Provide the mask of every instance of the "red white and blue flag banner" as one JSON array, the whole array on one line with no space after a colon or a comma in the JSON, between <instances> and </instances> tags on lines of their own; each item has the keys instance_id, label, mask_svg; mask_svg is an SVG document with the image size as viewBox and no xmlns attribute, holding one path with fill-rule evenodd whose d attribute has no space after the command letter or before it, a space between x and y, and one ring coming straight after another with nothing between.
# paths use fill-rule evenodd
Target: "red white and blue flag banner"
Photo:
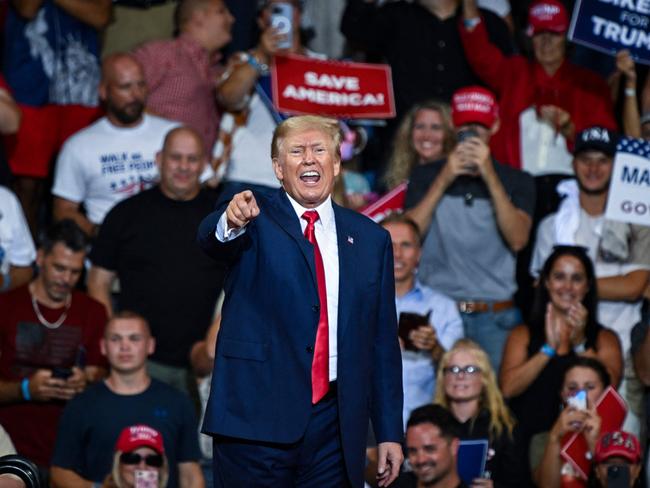
<instances>
[{"instance_id":1,"label":"red white and blue flag banner","mask_svg":"<svg viewBox=\"0 0 650 488\"><path fill-rule=\"evenodd\" d=\"M650 143L640 139L626 138L621 138L618 143L610 185L605 215L607 219L642 225L650 226Z\"/></svg>"},{"instance_id":2,"label":"red white and blue flag banner","mask_svg":"<svg viewBox=\"0 0 650 488\"><path fill-rule=\"evenodd\" d=\"M637 63L650 64L650 1L646 0L577 0L574 7L572 19L568 34L569 39L574 42L612 55L623 49L628 49Z\"/></svg>"},{"instance_id":3,"label":"red white and blue flag banner","mask_svg":"<svg viewBox=\"0 0 650 488\"><path fill-rule=\"evenodd\" d=\"M295 55L275 56L271 72L272 76L273 100L275 108L281 113L292 114L314 114L349 119L390 118L395 116L395 108L391 72L387 65L321 60Z\"/></svg>"}]
</instances>

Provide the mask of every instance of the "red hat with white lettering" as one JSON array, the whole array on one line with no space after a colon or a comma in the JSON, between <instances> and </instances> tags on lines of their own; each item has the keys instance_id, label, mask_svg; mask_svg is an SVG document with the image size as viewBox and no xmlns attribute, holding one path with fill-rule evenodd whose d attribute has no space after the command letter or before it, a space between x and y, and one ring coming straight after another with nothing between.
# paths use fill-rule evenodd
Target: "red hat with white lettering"
<instances>
[{"instance_id":1,"label":"red hat with white lettering","mask_svg":"<svg viewBox=\"0 0 650 488\"><path fill-rule=\"evenodd\" d=\"M494 94L484 87L478 86L468 86L455 91L452 97L452 120L455 127L457 128L465 124L477 123L489 128L493 126L498 117L498 106Z\"/></svg>"},{"instance_id":2,"label":"red hat with white lettering","mask_svg":"<svg viewBox=\"0 0 650 488\"><path fill-rule=\"evenodd\" d=\"M164 446L162 436L159 432L149 426L140 424L131 426L124 429L121 432L116 445L116 450L123 452L130 452L140 447L149 447L160 454L164 454Z\"/></svg>"},{"instance_id":3,"label":"red hat with white lettering","mask_svg":"<svg viewBox=\"0 0 650 488\"><path fill-rule=\"evenodd\" d=\"M568 30L569 22L568 14L566 8L562 2L558 0L540 0L533 3L530 8L528 14L528 27L526 32L529 37L544 32L550 32L558 34L564 34Z\"/></svg>"},{"instance_id":4,"label":"red hat with white lettering","mask_svg":"<svg viewBox=\"0 0 650 488\"><path fill-rule=\"evenodd\" d=\"M641 451L639 441L633 434L622 431L613 431L601 435L595 447L595 461L599 463L613 457L619 457L627 460L632 463L638 463L641 458Z\"/></svg>"}]
</instances>

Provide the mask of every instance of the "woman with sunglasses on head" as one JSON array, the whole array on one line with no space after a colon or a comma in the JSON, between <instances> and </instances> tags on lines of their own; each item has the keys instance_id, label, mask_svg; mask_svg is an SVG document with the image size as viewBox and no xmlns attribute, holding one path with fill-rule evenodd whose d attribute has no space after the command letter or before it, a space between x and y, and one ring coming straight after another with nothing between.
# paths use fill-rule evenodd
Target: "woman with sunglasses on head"
<instances>
[{"instance_id":1,"label":"woman with sunglasses on head","mask_svg":"<svg viewBox=\"0 0 650 488\"><path fill-rule=\"evenodd\" d=\"M101 488L134 488L138 486L137 478L149 480L150 485L143 482L139 486L155 486L159 488L166 488L168 478L168 464L165 456L162 435L154 429L145 425L136 425L125 428L121 433L117 442L112 471L105 480Z\"/></svg>"},{"instance_id":2,"label":"woman with sunglasses on head","mask_svg":"<svg viewBox=\"0 0 650 488\"><path fill-rule=\"evenodd\" d=\"M591 357L576 357L565 371L560 392L562 408L558 417L549 432L536 434L531 441L531 467L533 471L533 477L539 487L551 488L587 486L586 481L582 480L570 464L563 461L560 455L561 449L569 434L575 432L582 433L586 441L590 453L594 453L597 441L600 433L601 419L595 407L597 401L610 383L609 374L601 362Z\"/></svg>"},{"instance_id":3,"label":"woman with sunglasses on head","mask_svg":"<svg viewBox=\"0 0 650 488\"><path fill-rule=\"evenodd\" d=\"M520 470L521 460L515 449L514 436L515 419L506 406L498 387L495 375L486 352L476 343L468 339L460 339L443 356L439 365L435 402L446 407L460 423L462 432L461 440L478 439L487 439L489 443L485 476L474 480L470 487L475 488L482 488L521 487L524 473Z\"/></svg>"},{"instance_id":4,"label":"woman with sunglasses on head","mask_svg":"<svg viewBox=\"0 0 650 488\"><path fill-rule=\"evenodd\" d=\"M602 362L608 373L612 384L619 384L622 368L622 355L619 341L615 333L596 322L597 290L593 265L584 248L575 246L556 246L544 264L535 293L535 297L528 323L516 327L511 333L505 346L500 374L501 390L505 398L511 399L511 406L520 423L523 450L527 450L530 439L536 433L548 431L555 421L562 377L567 365L578 356L593 357Z\"/></svg>"}]
</instances>

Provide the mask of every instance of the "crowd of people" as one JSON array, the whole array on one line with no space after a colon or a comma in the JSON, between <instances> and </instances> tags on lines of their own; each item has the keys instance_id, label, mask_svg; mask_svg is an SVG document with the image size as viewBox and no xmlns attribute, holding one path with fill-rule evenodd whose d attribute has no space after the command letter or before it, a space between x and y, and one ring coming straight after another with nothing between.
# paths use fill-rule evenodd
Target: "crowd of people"
<instances>
[{"instance_id":1,"label":"crowd of people","mask_svg":"<svg viewBox=\"0 0 650 488\"><path fill-rule=\"evenodd\" d=\"M0 457L0 473L0 486L200 488L213 485L212 459L230 462L247 447L214 443L202 430L243 439L290 441L307 422L290 382L317 389L294 371L272 370L268 346L232 338L270 326L246 301L250 293L271 310L275 295L292 293L312 278L297 262L256 242L259 227L274 236L275 222L262 215L254 228L246 226L272 207L279 188L308 199L300 181L311 188L332 177L334 209L319 221L339 239L320 243L323 263L315 272L328 291L306 312L329 324L329 376L314 403L334 401L372 370L372 385L357 385L356 390L377 396L379 367L363 346L356 352L330 332L351 325L331 318L353 296L367 299L354 307L362 340L372 321L396 307L401 360L392 365L401 374L403 401L392 406L402 417L404 464L392 487L650 487L650 227L605 218L618 141L624 137L650 140L650 74L625 49L609 57L572 44L567 37L574 2L559 0L330 0L339 16L310 17L317 0L0 0L3 46L0 82L0 387ZM343 58L389 64L392 73L397 116L386 120L340 120L336 128L312 118L278 130L290 118L275 107L270 69L275 55L294 54L320 60ZM343 442L365 438L365 484L385 487L386 438L394 438L394 428L339 409ZM285 165L284 139L319 131L340 146L334 173L304 173L294 182ZM346 255L336 247L385 238L392 242L393 283L358 276L372 266L343 271ZM338 212L339 205L355 212L405 184L404 206L374 224ZM463 479L463 445L475 440L487 440L486 463L473 479ZM314 52L309 43L334 27L345 39L344 49ZM272 10L282 2L292 7L290 38L273 26ZM242 401L232 384L262 384L254 401ZM231 248L249 245L259 252L235 262ZM297 306L281 315L288 321L309 320ZM297 281L267 284L283 269ZM273 417L272 402L296 414ZM343 448L349 481L358 482L351 471L349 449ZM301 350L318 357L313 337ZM381 401L394 402L391 381ZM372 301L390 295L390 308ZM337 367L360 371L336 376ZM296 351L276 345L289 358Z\"/></svg>"}]
</instances>

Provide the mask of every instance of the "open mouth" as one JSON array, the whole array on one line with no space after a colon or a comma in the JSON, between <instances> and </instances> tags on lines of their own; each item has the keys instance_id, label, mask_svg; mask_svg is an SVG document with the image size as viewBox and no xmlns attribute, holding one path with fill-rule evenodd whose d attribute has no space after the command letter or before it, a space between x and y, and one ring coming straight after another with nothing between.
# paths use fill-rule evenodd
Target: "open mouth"
<instances>
[{"instance_id":1,"label":"open mouth","mask_svg":"<svg viewBox=\"0 0 650 488\"><path fill-rule=\"evenodd\" d=\"M300 180L304 182L309 184L313 184L318 183L320 179L320 175L317 171L313 170L310 170L305 172L300 175Z\"/></svg>"}]
</instances>

